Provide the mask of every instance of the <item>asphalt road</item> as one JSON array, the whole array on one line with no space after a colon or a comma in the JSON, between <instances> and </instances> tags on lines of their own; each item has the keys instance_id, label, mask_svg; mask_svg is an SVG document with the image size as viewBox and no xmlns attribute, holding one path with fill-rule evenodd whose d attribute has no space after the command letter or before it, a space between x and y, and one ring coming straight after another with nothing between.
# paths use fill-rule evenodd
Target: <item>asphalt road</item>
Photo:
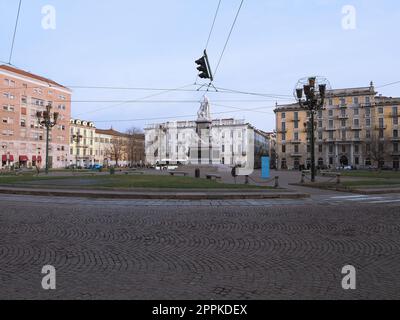
<instances>
[{"instance_id":1,"label":"asphalt road","mask_svg":"<svg viewBox=\"0 0 400 320\"><path fill-rule=\"evenodd\" d=\"M400 195L360 196L334 193L314 196L310 199L297 200L229 201L121 201L0 195L0 299L242 299L400 299ZM355 266L357 273L357 289L349 292L342 289L342 267L349 264ZM56 290L44 291L41 286L42 277L41 270L44 265L53 265L56 269Z\"/></svg>"}]
</instances>

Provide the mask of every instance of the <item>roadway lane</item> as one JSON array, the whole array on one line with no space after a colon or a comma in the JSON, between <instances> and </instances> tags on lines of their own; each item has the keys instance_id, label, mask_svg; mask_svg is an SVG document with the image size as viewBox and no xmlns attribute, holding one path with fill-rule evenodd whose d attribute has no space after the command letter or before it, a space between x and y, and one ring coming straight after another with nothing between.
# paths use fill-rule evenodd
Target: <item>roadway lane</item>
<instances>
[{"instance_id":1,"label":"roadway lane","mask_svg":"<svg viewBox=\"0 0 400 320\"><path fill-rule=\"evenodd\" d=\"M0 299L20 298L33 299L201 299L353 299L400 298L400 199L398 195L366 196L334 194L314 196L310 199L293 200L233 201L130 201L96 200L80 198L55 198L0 195ZM349 263L357 268L357 290L349 292L341 288L341 268ZM41 288L41 268L49 264L57 268L57 290L48 292Z\"/></svg>"}]
</instances>

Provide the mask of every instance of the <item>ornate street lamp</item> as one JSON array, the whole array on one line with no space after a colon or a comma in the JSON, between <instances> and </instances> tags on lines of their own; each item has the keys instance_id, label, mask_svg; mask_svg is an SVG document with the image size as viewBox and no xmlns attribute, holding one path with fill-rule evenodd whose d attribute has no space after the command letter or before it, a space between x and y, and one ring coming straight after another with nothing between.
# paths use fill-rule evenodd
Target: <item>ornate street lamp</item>
<instances>
[{"instance_id":1,"label":"ornate street lamp","mask_svg":"<svg viewBox=\"0 0 400 320\"><path fill-rule=\"evenodd\" d=\"M57 112L51 113L52 106L50 102L46 107L46 111L37 111L36 115L38 119L40 125L44 126L46 129L46 167L45 171L47 175L49 171L49 136L50 130L57 124L58 116L59 118L59 113Z\"/></svg>"},{"instance_id":2,"label":"ornate street lamp","mask_svg":"<svg viewBox=\"0 0 400 320\"><path fill-rule=\"evenodd\" d=\"M78 134L74 134L72 137L73 140L76 144L76 169L78 169L78 150L80 147L80 143L83 137L82 135Z\"/></svg>"},{"instance_id":3,"label":"ornate street lamp","mask_svg":"<svg viewBox=\"0 0 400 320\"><path fill-rule=\"evenodd\" d=\"M326 78L320 77L311 77L305 78L299 80L294 91L294 95L300 106L308 111L309 115L308 129L307 131L309 136L311 149L311 181L315 182L316 171L315 162L315 115L318 111L323 109L327 90L331 89L329 82Z\"/></svg>"}]
</instances>

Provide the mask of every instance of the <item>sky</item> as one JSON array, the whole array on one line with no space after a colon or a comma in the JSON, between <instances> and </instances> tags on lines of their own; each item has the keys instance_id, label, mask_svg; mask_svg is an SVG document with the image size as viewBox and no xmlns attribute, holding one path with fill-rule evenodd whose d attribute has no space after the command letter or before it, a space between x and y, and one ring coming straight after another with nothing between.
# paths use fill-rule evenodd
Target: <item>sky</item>
<instances>
[{"instance_id":1,"label":"sky","mask_svg":"<svg viewBox=\"0 0 400 320\"><path fill-rule=\"evenodd\" d=\"M195 91L197 70L194 61L202 56L219 0L112 0L23 0L11 64L19 68L50 78L66 86L90 86L144 88L182 88L194 91L156 91L88 89L73 88L72 117L94 121L98 128L112 128L123 131L132 127L143 128L149 124L175 120L194 120L204 93ZM209 91L208 95L215 118L231 118L244 119L260 129L270 131L275 129L274 107L276 102L282 104L292 102L292 92L299 78L315 75L325 76L333 88L368 86L371 80L377 87L400 80L399 40L400 2L395 0L245 0L214 81L214 87L273 95L269 97ZM215 69L241 0L222 0L208 48L211 67ZM8 61L19 0L0 0L0 61ZM43 28L42 21L45 17L41 9L48 4L55 9L55 29ZM383 95L400 96L400 83L378 89ZM355 9L355 16L341 10L348 5ZM117 101L144 100L139 103L117 103ZM159 94L146 100L142 99L152 94Z\"/></svg>"}]
</instances>

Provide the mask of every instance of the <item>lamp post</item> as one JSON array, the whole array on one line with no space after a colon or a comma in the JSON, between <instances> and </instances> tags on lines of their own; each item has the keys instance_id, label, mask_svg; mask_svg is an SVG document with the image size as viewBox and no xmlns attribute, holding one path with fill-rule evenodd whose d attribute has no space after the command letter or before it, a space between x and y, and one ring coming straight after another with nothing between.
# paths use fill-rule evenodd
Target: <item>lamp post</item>
<instances>
[{"instance_id":1,"label":"lamp post","mask_svg":"<svg viewBox=\"0 0 400 320\"><path fill-rule=\"evenodd\" d=\"M50 130L57 124L58 116L59 118L59 113L57 112L51 113L52 106L50 102L48 104L45 111L38 111L37 114L36 114L40 125L44 126L46 129L46 167L45 171L47 175L49 171L49 136Z\"/></svg>"},{"instance_id":2,"label":"lamp post","mask_svg":"<svg viewBox=\"0 0 400 320\"><path fill-rule=\"evenodd\" d=\"M78 151L80 143L83 137L82 135L78 134L74 134L72 137L73 140L76 144L76 169L78 169Z\"/></svg>"},{"instance_id":3,"label":"lamp post","mask_svg":"<svg viewBox=\"0 0 400 320\"><path fill-rule=\"evenodd\" d=\"M311 162L311 181L315 182L316 173L315 158L315 121L314 121L316 112L323 109L327 90L331 90L330 85L327 79L320 77L310 77L308 78L303 78L297 83L294 95L296 99L299 103L300 107L307 110L309 114L308 128L307 132L308 132L310 142ZM305 100L303 97L304 94Z\"/></svg>"},{"instance_id":4,"label":"lamp post","mask_svg":"<svg viewBox=\"0 0 400 320\"><path fill-rule=\"evenodd\" d=\"M6 145L2 145L2 149L4 150L4 154L6 159L6 168L8 167L9 161L9 157L7 153L7 150L8 146Z\"/></svg>"}]
</instances>

